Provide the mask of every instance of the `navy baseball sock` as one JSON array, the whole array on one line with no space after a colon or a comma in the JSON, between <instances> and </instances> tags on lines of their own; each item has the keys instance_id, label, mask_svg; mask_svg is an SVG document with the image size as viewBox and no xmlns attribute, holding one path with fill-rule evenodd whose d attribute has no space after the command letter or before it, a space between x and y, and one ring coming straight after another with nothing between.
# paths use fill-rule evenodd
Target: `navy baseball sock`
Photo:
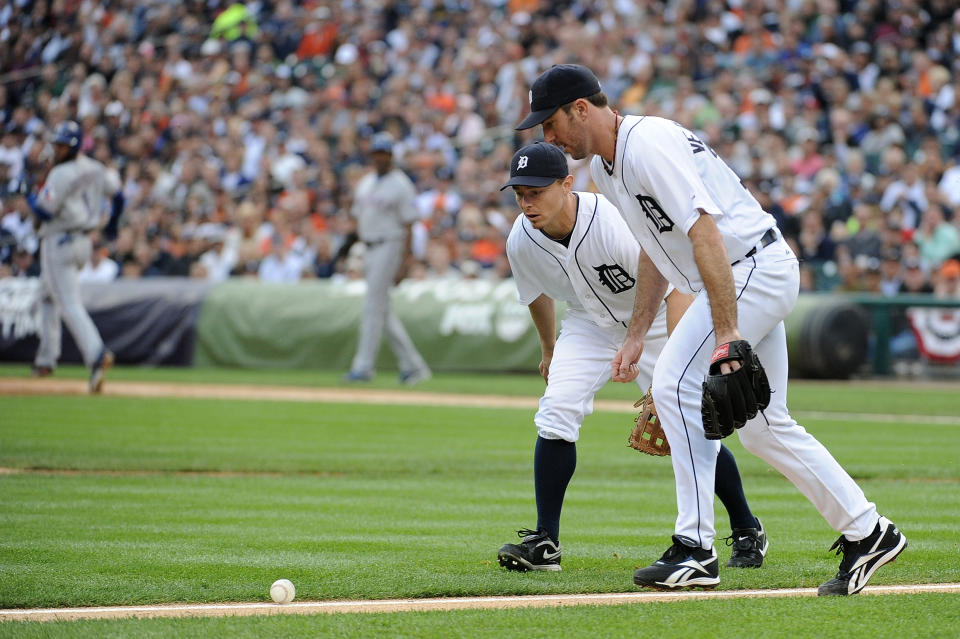
<instances>
[{"instance_id":1,"label":"navy baseball sock","mask_svg":"<svg viewBox=\"0 0 960 639\"><path fill-rule=\"evenodd\" d=\"M576 443L563 440L555 440L538 437L535 449L534 466L535 489L538 518L537 529L544 529L555 543L559 538L559 523L565 491L576 467Z\"/></svg>"},{"instance_id":2,"label":"navy baseball sock","mask_svg":"<svg viewBox=\"0 0 960 639\"><path fill-rule=\"evenodd\" d=\"M751 511L743 491L742 481L733 455L725 445L721 445L717 459L715 477L715 492L727 511L732 529L751 528L759 528L759 523Z\"/></svg>"}]
</instances>

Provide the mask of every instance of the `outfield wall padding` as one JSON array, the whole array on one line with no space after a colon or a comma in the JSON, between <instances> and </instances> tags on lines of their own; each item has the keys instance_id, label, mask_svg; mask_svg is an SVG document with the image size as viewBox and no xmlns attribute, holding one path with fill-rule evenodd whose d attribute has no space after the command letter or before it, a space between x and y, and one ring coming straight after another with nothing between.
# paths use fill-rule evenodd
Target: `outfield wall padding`
<instances>
[{"instance_id":1,"label":"outfield wall padding","mask_svg":"<svg viewBox=\"0 0 960 639\"><path fill-rule=\"evenodd\" d=\"M195 327L201 303L212 285L205 282L180 278L150 278L139 280L119 280L108 283L85 283L80 286L82 300L106 344L116 354L118 363L128 364L189 366L193 364ZM7 278L0 280L0 361L30 362L34 358L39 342L41 284L38 278ZM62 363L82 363L82 358L69 330L62 325Z\"/></svg>"},{"instance_id":2,"label":"outfield wall padding","mask_svg":"<svg viewBox=\"0 0 960 639\"><path fill-rule=\"evenodd\" d=\"M354 354L363 313L365 284L361 281L334 283L322 281L283 285L237 280L216 287L207 298L198 321L196 362L200 365L287 368L321 368L347 371ZM496 283L479 280L449 282L403 282L393 293L393 307L426 361L435 371L487 371L535 369L540 357L539 342L527 309L516 302L516 291L512 280ZM395 370L397 365L384 337L377 368Z\"/></svg>"},{"instance_id":3,"label":"outfield wall padding","mask_svg":"<svg viewBox=\"0 0 960 639\"><path fill-rule=\"evenodd\" d=\"M240 278L217 285L180 278L151 278L81 286L83 299L106 342L123 364L204 365L255 368L309 368L347 371L355 351L364 302L365 282L310 281L293 284L269 284ZM526 308L517 303L514 282L461 281L403 282L393 293L394 309L429 364L435 371L535 371L540 358L539 339ZM805 377L846 378L862 369L866 359L870 325L860 308L844 296L803 294L786 322L792 375ZM37 346L39 279L0 279L0 361L32 361ZM65 327L63 362L80 362L79 353ZM377 368L396 371L396 362L384 339ZM559 304L558 327L565 308Z\"/></svg>"}]
</instances>

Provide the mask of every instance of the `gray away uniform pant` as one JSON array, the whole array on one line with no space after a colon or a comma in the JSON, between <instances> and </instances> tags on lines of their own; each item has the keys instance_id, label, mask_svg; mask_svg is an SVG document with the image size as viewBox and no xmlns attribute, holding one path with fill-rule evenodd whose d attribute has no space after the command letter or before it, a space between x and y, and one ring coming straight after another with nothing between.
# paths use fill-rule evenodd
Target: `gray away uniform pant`
<instances>
[{"instance_id":1,"label":"gray away uniform pant","mask_svg":"<svg viewBox=\"0 0 960 639\"><path fill-rule=\"evenodd\" d=\"M91 259L92 245L88 236L81 232L59 233L43 238L40 245L41 275L44 290L41 305L41 331L39 348L34 363L39 367L55 367L61 353L61 316L75 340L87 367L92 367L103 350L103 342L97 329L81 301L77 278L78 270Z\"/></svg>"},{"instance_id":2,"label":"gray away uniform pant","mask_svg":"<svg viewBox=\"0 0 960 639\"><path fill-rule=\"evenodd\" d=\"M406 372L427 369L426 363L416 348L390 304L390 296L396 275L402 264L404 249L404 240L398 239L367 244L364 256L364 268L367 287L362 321L360 329L358 349L352 363L351 371L363 374L372 374L380 346L382 334L385 328L389 346L396 356L401 371Z\"/></svg>"}]
</instances>

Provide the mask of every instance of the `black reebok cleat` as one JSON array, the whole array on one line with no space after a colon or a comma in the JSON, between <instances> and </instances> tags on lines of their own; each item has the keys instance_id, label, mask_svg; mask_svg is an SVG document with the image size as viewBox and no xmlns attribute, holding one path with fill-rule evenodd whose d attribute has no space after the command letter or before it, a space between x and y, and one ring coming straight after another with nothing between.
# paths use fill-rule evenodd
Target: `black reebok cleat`
<instances>
[{"instance_id":1,"label":"black reebok cleat","mask_svg":"<svg viewBox=\"0 0 960 639\"><path fill-rule=\"evenodd\" d=\"M703 549L690 540L674 535L672 538L673 544L658 561L649 566L636 570L634 574L634 583L638 586L669 590L690 587L714 588L719 582L717 555L715 549Z\"/></svg>"},{"instance_id":2,"label":"black reebok cleat","mask_svg":"<svg viewBox=\"0 0 960 639\"><path fill-rule=\"evenodd\" d=\"M726 567L745 568L760 568L769 547L769 543L761 523L757 518L758 528L750 528L734 529L731 536L726 538L727 545L732 547L731 557L727 563Z\"/></svg>"},{"instance_id":3,"label":"black reebok cleat","mask_svg":"<svg viewBox=\"0 0 960 639\"><path fill-rule=\"evenodd\" d=\"M521 544L505 544L498 550L498 559L501 566L514 571L527 571L531 570L544 571L560 571L561 554L560 543L552 540L544 529L536 530L522 529L517 533L522 539Z\"/></svg>"},{"instance_id":4,"label":"black reebok cleat","mask_svg":"<svg viewBox=\"0 0 960 639\"><path fill-rule=\"evenodd\" d=\"M819 586L818 591L819 596L837 595L842 596L855 594L864 588L874 572L882 566L893 561L906 547L907 539L890 520L881 516L872 534L860 541L849 541L843 535L831 546L831 550L837 549L837 555L844 554L836 577Z\"/></svg>"}]
</instances>

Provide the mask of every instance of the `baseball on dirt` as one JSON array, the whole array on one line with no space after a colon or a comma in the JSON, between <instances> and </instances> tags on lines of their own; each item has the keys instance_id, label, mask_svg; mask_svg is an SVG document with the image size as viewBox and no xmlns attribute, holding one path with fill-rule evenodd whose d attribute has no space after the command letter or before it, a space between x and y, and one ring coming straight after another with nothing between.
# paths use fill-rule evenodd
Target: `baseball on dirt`
<instances>
[{"instance_id":1,"label":"baseball on dirt","mask_svg":"<svg viewBox=\"0 0 960 639\"><path fill-rule=\"evenodd\" d=\"M273 601L279 604L284 604L289 603L294 599L296 592L293 583L287 579L278 579L271 585L270 594Z\"/></svg>"}]
</instances>

